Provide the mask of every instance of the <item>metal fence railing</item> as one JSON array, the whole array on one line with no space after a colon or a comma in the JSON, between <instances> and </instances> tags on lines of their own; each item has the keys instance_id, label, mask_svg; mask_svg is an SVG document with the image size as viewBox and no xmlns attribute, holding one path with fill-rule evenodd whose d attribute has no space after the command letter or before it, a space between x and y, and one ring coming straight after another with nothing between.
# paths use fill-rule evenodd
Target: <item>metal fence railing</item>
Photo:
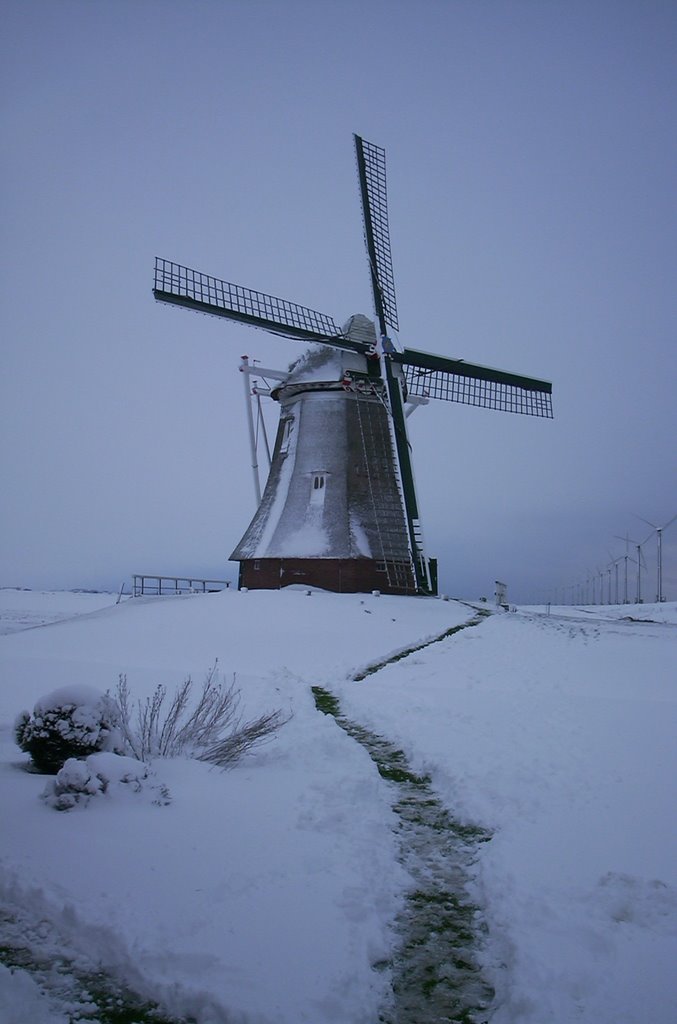
<instances>
[{"instance_id":1,"label":"metal fence railing","mask_svg":"<svg viewBox=\"0 0 677 1024\"><path fill-rule=\"evenodd\" d=\"M132 581L132 596L164 596L194 593L209 593L221 591L230 587L230 581L206 579L189 577L167 576L152 574L133 574Z\"/></svg>"}]
</instances>

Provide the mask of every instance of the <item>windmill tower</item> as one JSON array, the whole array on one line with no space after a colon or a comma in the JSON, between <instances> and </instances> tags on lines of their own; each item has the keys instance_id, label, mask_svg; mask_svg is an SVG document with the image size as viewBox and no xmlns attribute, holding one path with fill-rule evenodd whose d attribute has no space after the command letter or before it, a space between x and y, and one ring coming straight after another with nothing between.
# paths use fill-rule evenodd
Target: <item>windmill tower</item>
<instances>
[{"instance_id":1,"label":"windmill tower","mask_svg":"<svg viewBox=\"0 0 677 1024\"><path fill-rule=\"evenodd\" d=\"M408 348L396 348L389 334L399 330L389 234L384 150L355 135L355 148L376 322L356 313L340 328L331 317L306 307L217 279L163 259L156 259L154 289L155 299L254 326L287 338L314 343L286 373L270 372L279 381L270 393L280 404L280 418L268 480L256 514L230 558L240 562L240 585L256 589L274 589L297 582L339 592L434 593L435 579L425 553L406 424L405 404L437 399L551 419L551 383Z\"/></svg>"}]
</instances>

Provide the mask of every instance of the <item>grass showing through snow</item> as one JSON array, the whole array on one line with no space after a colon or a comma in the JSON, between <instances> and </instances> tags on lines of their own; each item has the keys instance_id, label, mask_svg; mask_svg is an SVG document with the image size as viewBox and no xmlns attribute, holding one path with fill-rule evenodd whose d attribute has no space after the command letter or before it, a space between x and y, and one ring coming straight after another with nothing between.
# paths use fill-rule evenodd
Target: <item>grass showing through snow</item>
<instances>
[{"instance_id":1,"label":"grass showing through snow","mask_svg":"<svg viewBox=\"0 0 677 1024\"><path fill-rule=\"evenodd\" d=\"M0 945L0 963L12 970L22 970L27 972L48 1000L52 999L59 1008L59 1014L67 1013L70 1024L195 1024L193 1018L180 1019L166 1016L157 1005L142 999L102 970L85 969L66 957L42 957L32 950L15 943Z\"/></svg>"},{"instance_id":2,"label":"grass showing through snow","mask_svg":"<svg viewBox=\"0 0 677 1024\"><path fill-rule=\"evenodd\" d=\"M360 682L379 671L388 665L398 662L417 652L446 639L460 631L480 624L484 618L490 615L490 611L481 609L472 620L450 628L434 638L407 648L383 660L371 664L365 669L353 677L354 682Z\"/></svg>"},{"instance_id":3,"label":"grass showing through snow","mask_svg":"<svg viewBox=\"0 0 677 1024\"><path fill-rule=\"evenodd\" d=\"M494 991L482 976L476 957L483 933L482 915L467 894L468 878L478 844L492 838L484 829L457 822L432 791L430 776L413 773L403 752L378 735L345 718L335 696L317 685L312 690L317 709L334 717L340 727L367 750L382 777L393 789L392 807L398 817L397 833L400 847L400 859L415 883L395 923L400 942L391 960L373 966L392 971L392 1001L379 1014L379 1024L440 1024L445 1021L460 1024L484 1024Z\"/></svg>"}]
</instances>

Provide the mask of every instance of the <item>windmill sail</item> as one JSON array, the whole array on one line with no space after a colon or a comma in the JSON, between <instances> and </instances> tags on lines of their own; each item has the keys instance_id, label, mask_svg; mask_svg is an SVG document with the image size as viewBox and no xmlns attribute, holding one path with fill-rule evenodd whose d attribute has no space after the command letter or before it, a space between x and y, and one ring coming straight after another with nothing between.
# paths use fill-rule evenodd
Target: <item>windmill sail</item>
<instances>
[{"instance_id":1,"label":"windmill sail","mask_svg":"<svg viewBox=\"0 0 677 1024\"><path fill-rule=\"evenodd\" d=\"M419 587L425 590L431 586L423 547L419 513L404 412L402 386L395 374L389 357L393 350L393 345L387 343L388 327L398 331L398 323L388 218L385 153L383 149L355 135L354 137L363 214L364 234L370 268L374 305L381 337L381 349L386 355L382 361L382 372L385 380L390 408L392 439L397 451L398 470L404 501L412 562Z\"/></svg>"},{"instance_id":2,"label":"windmill sail","mask_svg":"<svg viewBox=\"0 0 677 1024\"><path fill-rule=\"evenodd\" d=\"M503 411L552 419L552 384L545 381L410 349L406 349L401 353L393 353L392 360L402 365L409 396L431 398Z\"/></svg>"},{"instance_id":3,"label":"windmill sail","mask_svg":"<svg viewBox=\"0 0 677 1024\"><path fill-rule=\"evenodd\" d=\"M365 353L369 347L344 336L332 317L295 303L238 285L227 282L161 258L156 258L153 294L157 300L244 323L296 340L328 342L337 347Z\"/></svg>"},{"instance_id":4,"label":"windmill sail","mask_svg":"<svg viewBox=\"0 0 677 1024\"><path fill-rule=\"evenodd\" d=\"M398 323L388 219L386 181L385 150L354 135L363 214L365 239L370 267L375 307L382 334L386 334L386 324L398 331Z\"/></svg>"}]
</instances>

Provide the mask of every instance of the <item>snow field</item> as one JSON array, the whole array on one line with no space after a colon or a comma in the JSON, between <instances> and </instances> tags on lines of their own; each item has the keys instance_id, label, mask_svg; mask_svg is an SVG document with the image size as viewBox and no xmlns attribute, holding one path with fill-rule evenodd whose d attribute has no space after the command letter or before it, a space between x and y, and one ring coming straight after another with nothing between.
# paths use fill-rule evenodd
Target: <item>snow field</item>
<instances>
[{"instance_id":1,"label":"snow field","mask_svg":"<svg viewBox=\"0 0 677 1024\"><path fill-rule=\"evenodd\" d=\"M29 879L50 904L46 916L60 927L71 920L68 938L74 949L108 962L111 942L123 940L114 965L123 980L138 987L137 972L146 980L140 994L162 1000L174 1014L200 1014L211 997L225 1016L225 1008L265 1020L367 1020L379 992L372 988L371 963L388 955L387 922L394 912L398 888L390 834L390 810L380 793L376 774L365 754L343 742L339 732L322 723L309 738L308 716L314 713L299 700L285 736L255 764L224 774L197 762L177 761L156 765L158 775L169 788L173 804L166 808L150 807L146 802L94 800L83 813L56 814L47 823L38 797L46 780L25 774L20 788L12 776L1 798L9 819L16 823L3 846L3 861L11 876Z\"/></svg>"},{"instance_id":2,"label":"snow field","mask_svg":"<svg viewBox=\"0 0 677 1024\"><path fill-rule=\"evenodd\" d=\"M0 841L0 861L5 878L22 889L23 897L78 953L99 959L144 997L159 1000L174 1014L194 1014L201 1024L224 1021L372 1023L389 981L371 965L388 957L392 942L390 927L408 880L396 860L392 812L377 772L368 755L314 708L309 684L358 669L382 654L384 633L394 649L409 644L424 632L433 635L470 612L443 602L406 602L385 598L344 599L324 594L224 594L133 601L43 630L32 630L4 637L0 720L6 722L0 778L1 799L12 827ZM294 715L274 740L227 773L187 760L155 762L157 779L168 786L173 802L167 807L98 797L84 809L59 815L38 800L46 779L16 769L22 757L12 743L9 725L17 710L32 706L41 694L60 686L114 686L119 671L127 672L133 694L144 697L161 681L171 687L191 672L197 685L216 656L228 681L235 672L246 718L280 706Z\"/></svg>"},{"instance_id":3,"label":"snow field","mask_svg":"<svg viewBox=\"0 0 677 1024\"><path fill-rule=\"evenodd\" d=\"M499 997L492 1024L559 1024L581 1020L596 1024L637 1024L677 1020L677 989L672 968L677 956L677 836L675 828L675 679L677 631L673 625L594 620L586 613L573 622L568 608L566 618L518 614L496 615L476 629L466 630L370 677L368 686L345 682L338 688L345 711L398 742L418 770L428 770L444 802L467 820L493 829L494 838L480 849L477 883L491 928L487 959Z\"/></svg>"},{"instance_id":4,"label":"snow field","mask_svg":"<svg viewBox=\"0 0 677 1024\"><path fill-rule=\"evenodd\" d=\"M368 665L471 619L475 610L456 602L350 595L226 591L216 595L139 599L0 638L0 798L7 827L0 837L0 876L5 905L21 913L35 949L64 949L101 963L145 997L202 1023L374 1024L390 978L370 967L392 951L392 924L410 880L398 861L387 791L367 753L314 708L309 686L319 685L338 695L344 714L403 748L414 771L431 773L434 788L455 818L492 830L493 838L479 848L471 886L491 928L482 956L497 997L491 1024L671 1024L677 1017L677 877L675 707L677 607L531 610L496 615L354 683L351 678ZM227 773L187 760L156 762L152 769L172 793L169 807L103 794L84 809L58 814L38 799L46 779L22 771L9 726L17 712L61 685L112 688L123 671L135 696L146 697L160 681L170 690L190 673L198 686L216 657L227 681L235 674L246 718L280 707L294 716L274 739ZM41 1022L46 998L23 972L0 971L0 1020ZM62 1024L53 999L45 1020Z\"/></svg>"},{"instance_id":5,"label":"snow field","mask_svg":"<svg viewBox=\"0 0 677 1024\"><path fill-rule=\"evenodd\" d=\"M0 588L0 636L35 626L40 626L95 611L115 603L116 595L105 593L71 592L67 591L47 593L9 588Z\"/></svg>"}]
</instances>

